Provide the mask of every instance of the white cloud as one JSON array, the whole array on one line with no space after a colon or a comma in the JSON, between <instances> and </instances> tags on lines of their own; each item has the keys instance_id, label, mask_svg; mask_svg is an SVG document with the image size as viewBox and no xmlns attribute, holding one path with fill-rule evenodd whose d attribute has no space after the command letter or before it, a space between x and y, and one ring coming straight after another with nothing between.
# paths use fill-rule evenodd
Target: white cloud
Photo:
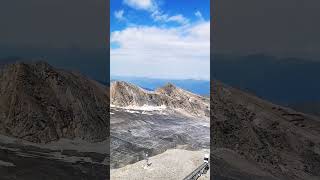
<instances>
[{"instance_id":1,"label":"white cloud","mask_svg":"<svg viewBox=\"0 0 320 180\"><path fill-rule=\"evenodd\" d=\"M210 23L205 21L194 24L172 28L163 28L152 26L147 26L129 27L120 31L111 32L111 43L115 43L119 45L119 48L111 49L111 75L118 75L139 76L161 78L181 78L209 79L210 75Z\"/></svg>"},{"instance_id":2,"label":"white cloud","mask_svg":"<svg viewBox=\"0 0 320 180\"><path fill-rule=\"evenodd\" d=\"M154 0L123 0L123 3L135 9L141 10L145 10L152 11L157 8L157 6Z\"/></svg>"},{"instance_id":3,"label":"white cloud","mask_svg":"<svg viewBox=\"0 0 320 180\"><path fill-rule=\"evenodd\" d=\"M161 12L157 10L158 11L154 11L151 15L151 17L152 17L154 21L165 22L165 23L170 22L174 22L184 25L189 23L189 19L180 14L174 15L175 16L170 16L167 14Z\"/></svg>"},{"instance_id":4,"label":"white cloud","mask_svg":"<svg viewBox=\"0 0 320 180\"><path fill-rule=\"evenodd\" d=\"M116 18L117 19L120 21L122 21L126 20L124 16L124 10L118 10L120 11L116 11L115 10L114 15Z\"/></svg>"},{"instance_id":5,"label":"white cloud","mask_svg":"<svg viewBox=\"0 0 320 180\"><path fill-rule=\"evenodd\" d=\"M179 15L172 16L168 18L168 22L172 22L170 21L175 22L182 24L186 24L189 23L189 20L182 15L181 14L177 14Z\"/></svg>"},{"instance_id":6,"label":"white cloud","mask_svg":"<svg viewBox=\"0 0 320 180\"><path fill-rule=\"evenodd\" d=\"M200 11L196 11L195 14L195 16L199 18L200 20L204 20L204 19L201 12Z\"/></svg>"},{"instance_id":7,"label":"white cloud","mask_svg":"<svg viewBox=\"0 0 320 180\"><path fill-rule=\"evenodd\" d=\"M156 0L123 0L123 3L135 9L141 10L145 10L151 13L151 17L154 21L166 23L171 22L173 22L184 25L185 24L189 23L189 19L180 14L173 15L171 16L163 12L162 11L158 6Z\"/></svg>"}]
</instances>

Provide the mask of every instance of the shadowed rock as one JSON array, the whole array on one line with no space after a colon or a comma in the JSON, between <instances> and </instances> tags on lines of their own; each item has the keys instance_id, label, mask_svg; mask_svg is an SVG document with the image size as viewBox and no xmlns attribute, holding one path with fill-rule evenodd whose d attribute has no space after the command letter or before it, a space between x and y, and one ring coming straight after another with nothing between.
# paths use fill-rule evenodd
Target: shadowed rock
<instances>
[{"instance_id":1,"label":"shadowed rock","mask_svg":"<svg viewBox=\"0 0 320 180\"><path fill-rule=\"evenodd\" d=\"M107 89L98 83L79 74L56 69L44 62L29 63L31 64L21 63L9 64L0 70L0 133L6 135L11 136L38 143L54 141L63 138L67 138L72 139L77 137L91 142L102 141L107 138L109 129L108 124L109 106Z\"/></svg>"},{"instance_id":2,"label":"shadowed rock","mask_svg":"<svg viewBox=\"0 0 320 180\"><path fill-rule=\"evenodd\" d=\"M260 99L252 95L227 86L215 80L211 85L211 146L212 158L221 160L213 162L214 170L211 174L221 179L254 179L260 175L264 179L319 179L320 175L320 151L320 121L315 117L300 113L288 108L282 107ZM230 151L236 154L235 157L239 157L238 160L227 158ZM237 167L232 169L233 173L229 173L220 166L224 166L229 167ZM259 172L254 170L243 172L246 167L250 169L249 167L257 167ZM225 153L222 149L228 150ZM221 162L220 164L214 162Z\"/></svg>"}]
</instances>

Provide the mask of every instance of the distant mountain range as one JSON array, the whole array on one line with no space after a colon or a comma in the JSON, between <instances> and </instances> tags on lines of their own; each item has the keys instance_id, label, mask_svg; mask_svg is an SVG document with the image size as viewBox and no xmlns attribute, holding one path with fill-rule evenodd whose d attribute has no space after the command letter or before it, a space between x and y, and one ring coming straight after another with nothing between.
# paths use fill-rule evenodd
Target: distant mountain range
<instances>
[{"instance_id":1,"label":"distant mountain range","mask_svg":"<svg viewBox=\"0 0 320 180\"><path fill-rule=\"evenodd\" d=\"M139 86L147 90L154 90L160 87L166 86L165 85L169 82L181 88L196 94L208 96L210 93L210 81L208 80L201 80L187 79L183 80L169 79L161 79L149 78L137 77L117 76L111 76L111 81L125 81Z\"/></svg>"},{"instance_id":2,"label":"distant mountain range","mask_svg":"<svg viewBox=\"0 0 320 180\"><path fill-rule=\"evenodd\" d=\"M320 73L320 61L308 60L297 58L282 58L260 54L255 54L243 56L239 56L215 54L211 63L211 77L219 80L233 87L235 87L247 92L250 92L262 98L278 104L295 108L298 110L310 113L304 109L300 104L319 104L320 100L320 85L319 81ZM316 111L320 114L320 108ZM312 107L314 112L316 107Z\"/></svg>"},{"instance_id":3,"label":"distant mountain range","mask_svg":"<svg viewBox=\"0 0 320 180\"><path fill-rule=\"evenodd\" d=\"M304 112L308 114L316 115L316 116L320 117L320 101L316 102L305 102L294 104L292 104L289 106L298 111Z\"/></svg>"}]
</instances>

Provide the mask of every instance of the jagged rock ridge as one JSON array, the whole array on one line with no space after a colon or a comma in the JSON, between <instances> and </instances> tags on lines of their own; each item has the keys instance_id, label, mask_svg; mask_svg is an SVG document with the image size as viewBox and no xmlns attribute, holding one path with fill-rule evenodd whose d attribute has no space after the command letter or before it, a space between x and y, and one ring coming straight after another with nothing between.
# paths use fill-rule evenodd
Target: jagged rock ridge
<instances>
[{"instance_id":1,"label":"jagged rock ridge","mask_svg":"<svg viewBox=\"0 0 320 180\"><path fill-rule=\"evenodd\" d=\"M31 64L21 63L9 64L0 70L0 133L34 142L48 142L57 140L61 138L80 138L92 142L106 140L109 130L108 124L109 108L108 94L105 87L96 82L85 77L79 74L56 69L43 62L29 63Z\"/></svg>"},{"instance_id":2,"label":"jagged rock ridge","mask_svg":"<svg viewBox=\"0 0 320 180\"><path fill-rule=\"evenodd\" d=\"M115 81L111 83L110 92L110 100L111 104L124 107L127 106L141 106L145 105L156 106L165 106L170 109L179 109L194 115L206 116L209 117L209 98L204 97L194 94L182 89L175 86L169 83L163 87L159 88L154 91L148 91L132 84L126 82L120 81Z\"/></svg>"}]
</instances>

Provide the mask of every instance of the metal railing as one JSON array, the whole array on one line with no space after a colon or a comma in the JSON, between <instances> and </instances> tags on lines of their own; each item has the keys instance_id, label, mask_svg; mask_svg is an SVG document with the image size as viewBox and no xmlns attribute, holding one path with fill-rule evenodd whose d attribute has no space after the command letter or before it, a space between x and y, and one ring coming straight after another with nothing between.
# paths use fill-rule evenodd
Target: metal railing
<instances>
[{"instance_id":1,"label":"metal railing","mask_svg":"<svg viewBox=\"0 0 320 180\"><path fill-rule=\"evenodd\" d=\"M209 169L209 163L207 162L205 162L201 165L191 173L182 180L196 180L201 176L204 174L206 174Z\"/></svg>"}]
</instances>

